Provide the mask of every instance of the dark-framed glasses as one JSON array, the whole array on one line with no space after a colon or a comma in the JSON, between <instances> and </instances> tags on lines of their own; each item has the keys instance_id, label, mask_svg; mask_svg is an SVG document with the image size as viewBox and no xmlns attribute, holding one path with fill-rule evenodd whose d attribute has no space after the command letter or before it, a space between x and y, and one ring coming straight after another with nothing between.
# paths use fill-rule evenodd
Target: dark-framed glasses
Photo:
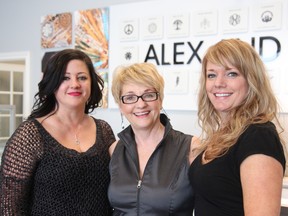
<instances>
[{"instance_id":1,"label":"dark-framed glasses","mask_svg":"<svg viewBox=\"0 0 288 216\"><path fill-rule=\"evenodd\" d=\"M141 95L142 96L134 95L127 95L121 96L121 101L122 99L123 104L131 104L136 103L139 99L140 97L143 101L148 102L154 101L158 99L159 93L157 92L148 92Z\"/></svg>"}]
</instances>

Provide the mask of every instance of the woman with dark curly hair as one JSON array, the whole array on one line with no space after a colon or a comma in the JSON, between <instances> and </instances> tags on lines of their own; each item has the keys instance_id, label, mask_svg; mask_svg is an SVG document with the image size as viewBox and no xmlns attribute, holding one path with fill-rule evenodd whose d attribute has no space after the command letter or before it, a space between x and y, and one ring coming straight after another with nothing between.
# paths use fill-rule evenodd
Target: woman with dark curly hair
<instances>
[{"instance_id":1,"label":"woman with dark curly hair","mask_svg":"<svg viewBox=\"0 0 288 216\"><path fill-rule=\"evenodd\" d=\"M87 215L111 215L111 210L107 196L109 180L109 164L110 158L108 150L111 144L115 141L115 137L109 124L102 120L94 118L88 114L100 105L102 99L103 79L96 73L90 58L84 53L78 50L66 49L55 54L50 58L43 73L43 77L38 86L39 90L35 97L35 102L30 116L16 130L7 143L2 158L0 178L0 215Z\"/></svg>"}]
</instances>

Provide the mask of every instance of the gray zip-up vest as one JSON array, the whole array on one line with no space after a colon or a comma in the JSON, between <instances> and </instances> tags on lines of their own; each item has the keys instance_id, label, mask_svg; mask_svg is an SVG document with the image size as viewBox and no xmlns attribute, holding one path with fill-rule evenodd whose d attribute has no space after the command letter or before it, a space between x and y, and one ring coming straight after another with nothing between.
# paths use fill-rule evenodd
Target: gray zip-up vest
<instances>
[{"instance_id":1,"label":"gray zip-up vest","mask_svg":"<svg viewBox=\"0 0 288 216\"><path fill-rule=\"evenodd\" d=\"M188 172L190 164L188 158L192 136L184 134L173 129L167 117L161 113L161 122L165 127L165 133L163 138L149 159L145 168L142 179L140 179L139 174L138 156L133 132L131 126L128 127L123 131L118 134L120 139L115 149L110 162L110 169L111 181L108 194L110 202L114 210L113 215L137 216L163 216L168 215L187 216L191 216L194 206L193 190L189 183Z\"/></svg>"}]
</instances>

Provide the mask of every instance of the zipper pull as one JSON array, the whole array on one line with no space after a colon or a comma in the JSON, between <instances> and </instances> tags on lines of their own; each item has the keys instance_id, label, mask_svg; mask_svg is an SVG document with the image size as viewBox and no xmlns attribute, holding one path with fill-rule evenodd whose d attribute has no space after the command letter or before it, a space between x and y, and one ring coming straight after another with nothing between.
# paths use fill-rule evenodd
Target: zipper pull
<instances>
[{"instance_id":1,"label":"zipper pull","mask_svg":"<svg viewBox=\"0 0 288 216\"><path fill-rule=\"evenodd\" d=\"M138 180L137 188L139 188L137 189L141 188L141 185L142 181L140 180Z\"/></svg>"}]
</instances>

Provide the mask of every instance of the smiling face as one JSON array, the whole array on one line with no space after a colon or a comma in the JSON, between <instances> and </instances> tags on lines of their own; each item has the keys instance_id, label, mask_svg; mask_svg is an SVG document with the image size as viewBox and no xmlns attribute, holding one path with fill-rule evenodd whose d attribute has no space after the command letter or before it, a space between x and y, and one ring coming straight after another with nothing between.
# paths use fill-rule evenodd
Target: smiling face
<instances>
[{"instance_id":1,"label":"smiling face","mask_svg":"<svg viewBox=\"0 0 288 216\"><path fill-rule=\"evenodd\" d=\"M84 62L80 60L72 60L68 63L65 75L63 80L57 91L55 92L55 96L58 102L60 107L63 106L70 107L72 108L76 106L83 107L85 107L85 104L89 98L91 93L91 79L88 68Z\"/></svg>"},{"instance_id":2,"label":"smiling face","mask_svg":"<svg viewBox=\"0 0 288 216\"><path fill-rule=\"evenodd\" d=\"M160 111L162 107L162 101L160 97L158 97L158 99L154 101L146 102L139 98L137 102L132 104L123 104L123 102L119 102L119 107L121 112L130 123L133 129L148 129L148 128L152 129L155 125L160 124ZM121 96L126 95L135 95L140 96L148 92L155 92L154 88L143 85L140 85L136 83L131 83L127 84L124 84L122 88L121 95Z\"/></svg>"},{"instance_id":3,"label":"smiling face","mask_svg":"<svg viewBox=\"0 0 288 216\"><path fill-rule=\"evenodd\" d=\"M227 68L220 65L213 64L208 61L206 67L206 91L209 98L214 107L219 113L223 119L229 111L238 106L244 101L247 96L249 87L247 81L243 75L241 74L239 70L234 67L230 64L227 64Z\"/></svg>"}]
</instances>

